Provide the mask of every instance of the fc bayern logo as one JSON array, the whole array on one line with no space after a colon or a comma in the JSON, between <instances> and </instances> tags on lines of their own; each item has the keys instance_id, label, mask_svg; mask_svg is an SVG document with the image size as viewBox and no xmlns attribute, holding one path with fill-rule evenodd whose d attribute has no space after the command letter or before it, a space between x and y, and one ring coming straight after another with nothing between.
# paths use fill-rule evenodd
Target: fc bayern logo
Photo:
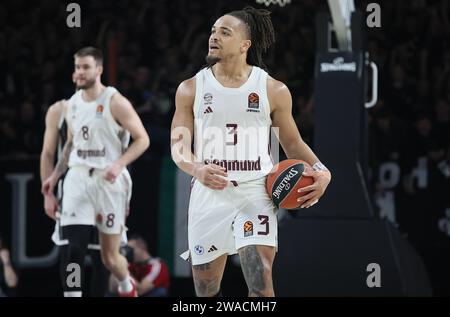
<instances>
[{"instance_id":1,"label":"fc bayern logo","mask_svg":"<svg viewBox=\"0 0 450 317\"><path fill-rule=\"evenodd\" d=\"M204 252L204 248L200 245L196 245L194 248L195 253L198 255L202 255Z\"/></svg>"}]
</instances>

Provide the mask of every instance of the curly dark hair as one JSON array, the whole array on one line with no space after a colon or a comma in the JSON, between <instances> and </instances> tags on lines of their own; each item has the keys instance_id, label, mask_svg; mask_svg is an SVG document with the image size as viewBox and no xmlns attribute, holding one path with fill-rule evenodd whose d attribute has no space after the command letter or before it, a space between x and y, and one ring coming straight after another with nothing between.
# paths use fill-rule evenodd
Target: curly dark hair
<instances>
[{"instance_id":1,"label":"curly dark hair","mask_svg":"<svg viewBox=\"0 0 450 317\"><path fill-rule=\"evenodd\" d=\"M252 43L248 52L247 59L247 63L265 69L267 68L263 61L263 55L275 41L275 34L269 11L264 9L258 9L248 6L241 10L235 11L225 14L240 19L246 26L247 34Z\"/></svg>"}]
</instances>

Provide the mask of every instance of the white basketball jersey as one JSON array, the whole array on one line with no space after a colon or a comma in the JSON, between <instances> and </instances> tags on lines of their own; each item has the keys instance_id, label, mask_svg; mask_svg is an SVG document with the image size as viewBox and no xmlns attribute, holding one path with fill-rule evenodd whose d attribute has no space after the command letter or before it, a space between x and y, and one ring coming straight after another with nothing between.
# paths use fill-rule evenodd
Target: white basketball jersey
<instances>
[{"instance_id":1,"label":"white basketball jersey","mask_svg":"<svg viewBox=\"0 0 450 317\"><path fill-rule=\"evenodd\" d=\"M111 97L118 91L113 87L107 87L98 97L95 101L89 102L84 101L82 97L82 90L80 90L73 95L69 101L67 112L67 117L69 121L69 125L73 134L73 149L69 158L69 167L80 165L101 169L105 168L120 157L126 149L131 135L117 123L113 117L110 110L110 103Z\"/></svg>"},{"instance_id":2,"label":"white basketball jersey","mask_svg":"<svg viewBox=\"0 0 450 317\"><path fill-rule=\"evenodd\" d=\"M266 176L274 166L270 154L270 128L272 123L270 115L270 107L267 95L267 73L254 65L250 75L244 84L238 88L232 88L224 87L214 76L210 68L204 68L196 74L196 92L194 105L195 131L194 147L196 158L207 164L216 164L226 168L229 181L245 182Z\"/></svg>"}]
</instances>

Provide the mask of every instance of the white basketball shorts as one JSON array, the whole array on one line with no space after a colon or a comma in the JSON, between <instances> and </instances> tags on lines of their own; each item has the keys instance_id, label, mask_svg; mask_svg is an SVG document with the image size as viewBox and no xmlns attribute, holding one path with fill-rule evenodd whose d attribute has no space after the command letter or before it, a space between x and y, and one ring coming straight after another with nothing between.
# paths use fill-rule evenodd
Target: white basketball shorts
<instances>
[{"instance_id":1,"label":"white basketball shorts","mask_svg":"<svg viewBox=\"0 0 450 317\"><path fill-rule=\"evenodd\" d=\"M62 210L60 221L61 226L80 224L87 225L96 225L99 231L106 234L120 234L125 227L125 222L131 196L131 187L132 185L130 175L126 169L118 176L113 184L104 179L105 174L105 170L95 169L85 166L76 166L70 168L65 178L63 187Z\"/></svg>"},{"instance_id":2,"label":"white basketball shorts","mask_svg":"<svg viewBox=\"0 0 450 317\"><path fill-rule=\"evenodd\" d=\"M204 264L212 261L223 254L235 254L240 248L250 245L263 245L277 247L277 226L276 209L265 188L265 177L259 179L239 184L231 184L223 190L211 190L196 180L192 188L189 206L188 231L188 237L190 260L193 265Z\"/></svg>"}]
</instances>

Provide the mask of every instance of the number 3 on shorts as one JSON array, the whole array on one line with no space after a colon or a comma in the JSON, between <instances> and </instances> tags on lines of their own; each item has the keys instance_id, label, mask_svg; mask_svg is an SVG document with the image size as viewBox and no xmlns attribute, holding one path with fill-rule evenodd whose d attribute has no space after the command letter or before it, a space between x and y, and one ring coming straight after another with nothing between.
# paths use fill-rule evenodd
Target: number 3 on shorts
<instances>
[{"instance_id":1,"label":"number 3 on shorts","mask_svg":"<svg viewBox=\"0 0 450 317\"><path fill-rule=\"evenodd\" d=\"M263 231L258 231L258 235L268 235L269 233L269 216L265 215L258 215L258 219L260 220L260 225L265 225L265 230Z\"/></svg>"}]
</instances>

